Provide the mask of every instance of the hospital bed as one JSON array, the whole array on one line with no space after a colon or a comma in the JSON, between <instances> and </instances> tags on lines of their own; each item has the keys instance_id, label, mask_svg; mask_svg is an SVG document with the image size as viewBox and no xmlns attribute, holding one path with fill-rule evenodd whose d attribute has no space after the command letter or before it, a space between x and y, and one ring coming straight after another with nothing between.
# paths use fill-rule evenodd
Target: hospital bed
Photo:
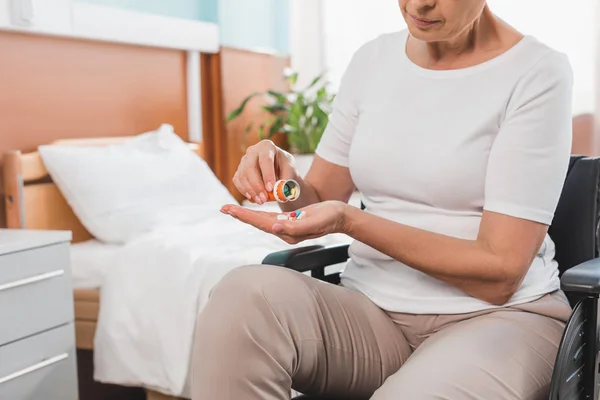
<instances>
[{"instance_id":1,"label":"hospital bed","mask_svg":"<svg viewBox=\"0 0 600 400\"><path fill-rule=\"evenodd\" d=\"M123 248L120 244L106 243L94 237L82 224L56 184L52 181L39 151L24 153L13 151L4 156L4 180L6 203L7 224L9 228L23 229L66 230L72 231L73 240L71 246L71 266L75 289L74 293L76 340L78 350L94 351L98 329L99 315L101 311L101 288L109 271L117 264L117 258ZM75 139L55 141L52 145L85 146L97 146L118 145L133 137L113 138ZM179 399L174 395L165 395L163 388L146 385L142 382L141 386L147 390L147 400L156 400ZM227 246L229 253L235 253L243 250L246 246L229 239ZM260 262L262 256L280 248L265 243L263 253L255 253L255 259ZM203 156L202 144L190 144L189 149L199 156ZM220 253L215 247L223 240L217 237L210 251ZM213 275L201 279L217 281L220 275ZM207 225L206 229L213 232L217 229L217 225ZM324 244L335 244L345 242L335 239ZM220 261L219 269L229 262L225 259ZM234 257L230 263L240 262ZM241 240L253 240L247 236ZM206 283L204 292L208 291ZM282 245L281 250L288 247ZM238 227L243 224L236 222Z\"/></svg>"},{"instance_id":2,"label":"hospital bed","mask_svg":"<svg viewBox=\"0 0 600 400\"><path fill-rule=\"evenodd\" d=\"M110 266L111 260L119 246L104 244L93 237L84 227L75 215L58 188L50 179L39 152L22 153L18 151L13 151L4 155L4 187L6 202L7 227L16 229L67 230L72 231L71 261L74 277L74 295L76 343L78 349L87 350L94 350L94 337L99 314L100 286L106 269ZM58 145L101 146L122 143L131 136L102 138L57 140L53 144ZM148 390L148 400L177 399ZM203 144L189 143L190 150L203 157Z\"/></svg>"}]
</instances>

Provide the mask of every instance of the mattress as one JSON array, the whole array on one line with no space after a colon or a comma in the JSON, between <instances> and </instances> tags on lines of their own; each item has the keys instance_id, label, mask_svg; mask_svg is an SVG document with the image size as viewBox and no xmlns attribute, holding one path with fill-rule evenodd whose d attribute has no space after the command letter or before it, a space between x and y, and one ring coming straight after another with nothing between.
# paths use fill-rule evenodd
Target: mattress
<instances>
[{"instance_id":1,"label":"mattress","mask_svg":"<svg viewBox=\"0 0 600 400\"><path fill-rule=\"evenodd\" d=\"M70 257L74 291L74 304L76 339L77 349L93 350L99 310L100 294L99 290L112 265L114 265L115 256L122 246L103 243L97 240L93 239L87 241L71 244Z\"/></svg>"},{"instance_id":2,"label":"mattress","mask_svg":"<svg viewBox=\"0 0 600 400\"><path fill-rule=\"evenodd\" d=\"M71 259L71 267L73 278L73 285L75 289L92 289L99 288L114 262L114 258L117 252L124 246L112 244L107 244L94 239L72 244L70 249Z\"/></svg>"}]
</instances>

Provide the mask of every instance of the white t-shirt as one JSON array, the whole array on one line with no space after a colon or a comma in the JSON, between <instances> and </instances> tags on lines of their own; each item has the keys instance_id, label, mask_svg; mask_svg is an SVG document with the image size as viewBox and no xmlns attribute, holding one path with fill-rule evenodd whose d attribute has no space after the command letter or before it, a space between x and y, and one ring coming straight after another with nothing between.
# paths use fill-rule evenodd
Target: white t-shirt
<instances>
[{"instance_id":1,"label":"white t-shirt","mask_svg":"<svg viewBox=\"0 0 600 400\"><path fill-rule=\"evenodd\" d=\"M409 33L405 31L383 35L361 47L354 56L343 77L328 125L316 152L322 158L336 164L349 167L353 181L362 194L367 212L403 224L459 238L476 239L484 209L546 224L551 224L567 171L572 139L572 72L566 56L527 36L509 50L494 59L472 67L454 70L432 70L419 67L406 56L405 45ZM342 275L342 285L361 291L380 307L388 311L425 314L465 313L495 307L473 297L450 285L410 267L358 241L354 241L349 249L350 258ZM508 305L531 301L560 287L554 244L547 236L518 291Z\"/></svg>"}]
</instances>

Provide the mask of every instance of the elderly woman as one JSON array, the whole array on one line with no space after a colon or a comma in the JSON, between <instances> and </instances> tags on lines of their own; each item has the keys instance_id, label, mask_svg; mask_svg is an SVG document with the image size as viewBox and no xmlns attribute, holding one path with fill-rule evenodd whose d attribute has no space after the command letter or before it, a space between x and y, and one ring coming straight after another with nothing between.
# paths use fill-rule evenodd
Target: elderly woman
<instances>
[{"instance_id":1,"label":"elderly woman","mask_svg":"<svg viewBox=\"0 0 600 400\"><path fill-rule=\"evenodd\" d=\"M343 78L330 119L311 168L304 180L295 173L293 156L265 140L248 149L233 179L238 190L261 204L277 179L296 178L302 187L299 201L282 205L283 211L302 208L307 217L294 221L226 204L221 211L292 243L337 232L354 238L340 286L323 283L302 274L274 266L247 266L232 271L219 283L198 320L193 363L193 399L289 400L291 387L303 393L344 398L486 400L547 398L553 366L570 307L560 288L553 243L547 234L563 184L571 148L571 107L572 73L566 57L529 36L520 33L492 13L484 0L399 0L399 5L409 30L382 35L358 49ZM361 191L366 210L346 204L355 187Z\"/></svg>"}]
</instances>

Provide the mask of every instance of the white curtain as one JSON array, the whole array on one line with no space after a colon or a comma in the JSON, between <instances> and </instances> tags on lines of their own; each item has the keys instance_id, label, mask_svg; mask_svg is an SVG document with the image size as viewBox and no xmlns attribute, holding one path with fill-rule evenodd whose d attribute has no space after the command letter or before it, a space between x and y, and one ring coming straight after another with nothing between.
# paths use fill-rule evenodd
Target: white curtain
<instances>
[{"instance_id":1,"label":"white curtain","mask_svg":"<svg viewBox=\"0 0 600 400\"><path fill-rule=\"evenodd\" d=\"M567 54L571 62L575 79L573 109L574 114L594 112L596 92L596 75L597 17L596 0L488 0L491 9L500 17L524 33L532 35L554 48ZM364 43L382 33L400 30L406 27L398 6L398 0L320 0L319 17L312 20L305 18L301 22L297 20L297 25L306 27L321 24L322 36L320 42L313 39L311 47L319 54L320 65L313 63L313 70L325 69L335 90L353 53ZM296 31L296 40L302 42L302 35ZM295 0L299 2L308 0Z\"/></svg>"}]
</instances>

